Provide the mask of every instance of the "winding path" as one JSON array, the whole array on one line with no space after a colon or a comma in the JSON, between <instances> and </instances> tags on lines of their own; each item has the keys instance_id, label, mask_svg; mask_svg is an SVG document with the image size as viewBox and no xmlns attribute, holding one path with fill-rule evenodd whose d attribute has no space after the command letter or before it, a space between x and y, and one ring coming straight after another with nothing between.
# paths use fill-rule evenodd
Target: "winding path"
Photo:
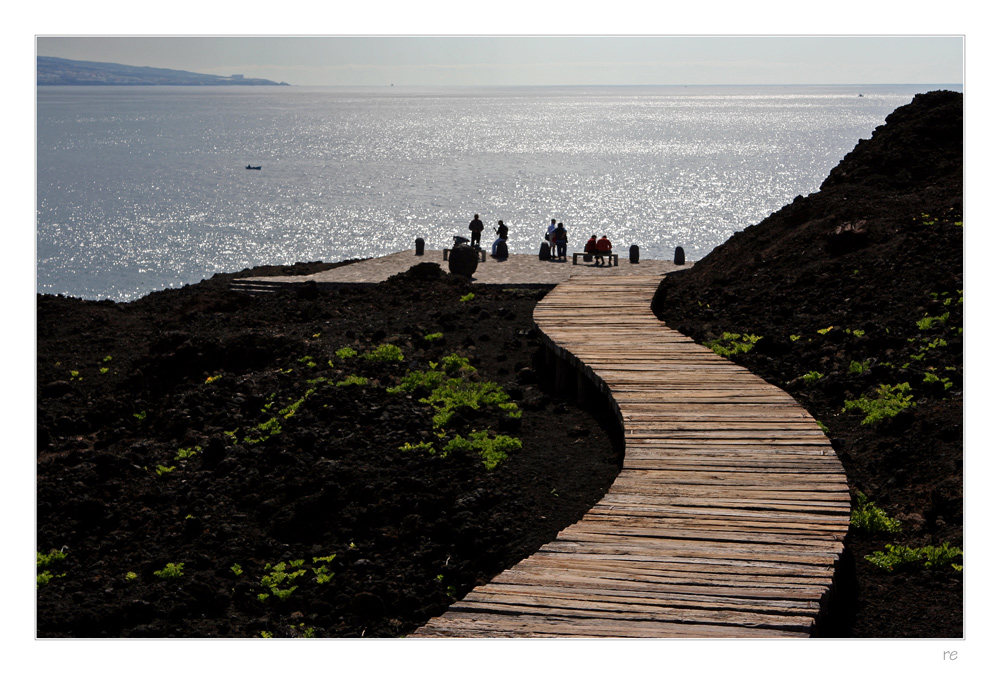
<instances>
[{"instance_id":1,"label":"winding path","mask_svg":"<svg viewBox=\"0 0 1000 675\"><path fill-rule=\"evenodd\" d=\"M849 522L849 493L843 468L814 419L784 392L663 325L649 310L660 276L631 276L573 278L552 290L536 307L535 319L556 359L558 376L589 377L609 398L621 418L625 444L624 468L607 493L580 521L562 530L554 541L467 595L415 632L412 637L809 637L826 606Z\"/></svg>"}]
</instances>

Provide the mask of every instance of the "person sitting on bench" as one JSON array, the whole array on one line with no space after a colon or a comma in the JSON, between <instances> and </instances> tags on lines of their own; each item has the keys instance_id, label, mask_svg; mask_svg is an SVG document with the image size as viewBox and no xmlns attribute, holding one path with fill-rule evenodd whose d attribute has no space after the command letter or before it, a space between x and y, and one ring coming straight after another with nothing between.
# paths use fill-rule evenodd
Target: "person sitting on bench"
<instances>
[{"instance_id":1,"label":"person sitting on bench","mask_svg":"<svg viewBox=\"0 0 1000 675\"><path fill-rule=\"evenodd\" d=\"M610 253L612 249L612 244L605 234L596 242L595 247L596 264L603 265L605 261L604 255ZM608 262L610 265L610 258Z\"/></svg>"},{"instance_id":2,"label":"person sitting on bench","mask_svg":"<svg viewBox=\"0 0 1000 675\"><path fill-rule=\"evenodd\" d=\"M494 228L498 238L493 243L491 253L492 258L497 256L497 248L500 242L507 240L509 230L502 220L498 220L498 227Z\"/></svg>"}]
</instances>

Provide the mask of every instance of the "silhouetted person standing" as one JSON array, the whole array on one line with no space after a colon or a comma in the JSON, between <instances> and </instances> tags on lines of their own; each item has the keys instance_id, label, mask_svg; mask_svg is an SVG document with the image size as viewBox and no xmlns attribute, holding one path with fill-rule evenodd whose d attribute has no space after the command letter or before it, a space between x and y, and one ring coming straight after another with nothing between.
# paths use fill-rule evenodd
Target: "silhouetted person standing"
<instances>
[{"instance_id":1,"label":"silhouetted person standing","mask_svg":"<svg viewBox=\"0 0 1000 675\"><path fill-rule=\"evenodd\" d=\"M469 229L471 232L471 245L479 249L480 245L481 235L484 228L484 223L479 219L479 214L475 214L473 219L469 225Z\"/></svg>"},{"instance_id":2,"label":"silhouetted person standing","mask_svg":"<svg viewBox=\"0 0 1000 675\"><path fill-rule=\"evenodd\" d=\"M552 233L551 238L552 242L555 246L555 256L563 260L566 260L566 254L568 238L568 234L563 224L559 223Z\"/></svg>"}]
</instances>

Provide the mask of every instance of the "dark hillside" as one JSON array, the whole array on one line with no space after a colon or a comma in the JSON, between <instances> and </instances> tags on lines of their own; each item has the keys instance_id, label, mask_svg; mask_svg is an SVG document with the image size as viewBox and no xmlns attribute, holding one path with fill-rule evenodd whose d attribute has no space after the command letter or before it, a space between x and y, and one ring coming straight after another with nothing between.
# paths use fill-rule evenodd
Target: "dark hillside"
<instances>
[{"instance_id":1,"label":"dark hillside","mask_svg":"<svg viewBox=\"0 0 1000 675\"><path fill-rule=\"evenodd\" d=\"M759 224L737 234L689 270L667 276L654 299L654 310L663 321L702 342L723 339L724 333L741 334L736 342L756 342L751 350L732 358L795 395L826 428L843 462L851 486L901 522L900 532L871 533L852 526L848 544L854 563L845 565L843 586L853 586L839 634L886 637L953 637L962 635L962 575L952 566L898 565L890 575L864 558L887 544L912 547L962 546L962 481L963 97L956 92L938 91L920 95L896 111L838 164L816 194L800 197ZM905 406L897 415L870 420L845 403L854 400L873 401L885 408L891 398Z\"/></svg>"}]
</instances>

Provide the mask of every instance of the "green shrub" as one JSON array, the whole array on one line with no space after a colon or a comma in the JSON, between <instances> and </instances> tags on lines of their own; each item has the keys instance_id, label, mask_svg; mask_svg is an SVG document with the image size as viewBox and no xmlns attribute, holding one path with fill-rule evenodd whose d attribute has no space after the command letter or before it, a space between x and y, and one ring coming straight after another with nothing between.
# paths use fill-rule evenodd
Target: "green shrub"
<instances>
[{"instance_id":1,"label":"green shrub","mask_svg":"<svg viewBox=\"0 0 1000 675\"><path fill-rule=\"evenodd\" d=\"M431 333L424 336L424 341L432 342L437 340L443 338L443 333L439 332Z\"/></svg>"},{"instance_id":2,"label":"green shrub","mask_svg":"<svg viewBox=\"0 0 1000 675\"><path fill-rule=\"evenodd\" d=\"M815 371L811 371L802 377L803 381L807 384L811 384L814 383L823 377L822 373Z\"/></svg>"},{"instance_id":3,"label":"green shrub","mask_svg":"<svg viewBox=\"0 0 1000 675\"><path fill-rule=\"evenodd\" d=\"M442 384L447 378L446 374L442 371L434 370L428 371L412 371L406 374L401 380L400 384L396 386L387 388L387 392L391 394L406 392L411 392L419 388L425 388L429 390L433 390Z\"/></svg>"},{"instance_id":4,"label":"green shrub","mask_svg":"<svg viewBox=\"0 0 1000 675\"><path fill-rule=\"evenodd\" d=\"M884 419L890 419L906 408L914 406L910 385L905 382L897 385L889 385L885 384L879 385L875 398L871 399L864 397L857 399L845 401L844 411L860 411L866 415L861 424L872 424Z\"/></svg>"},{"instance_id":5,"label":"green shrub","mask_svg":"<svg viewBox=\"0 0 1000 675\"><path fill-rule=\"evenodd\" d=\"M454 353L443 358L441 364L443 371L449 374L462 373L470 374L476 372L476 368L470 365L468 358L461 357Z\"/></svg>"},{"instance_id":6,"label":"green shrub","mask_svg":"<svg viewBox=\"0 0 1000 675\"><path fill-rule=\"evenodd\" d=\"M467 438L457 436L447 443L442 451L446 454L455 451L460 451L479 455L486 469L492 471L499 463L508 458L508 453L520 449L522 445L519 439L503 435L498 435L491 438L486 431L472 431Z\"/></svg>"},{"instance_id":7,"label":"green shrub","mask_svg":"<svg viewBox=\"0 0 1000 675\"><path fill-rule=\"evenodd\" d=\"M466 295L462 296L459 300L461 301L459 302L468 302L475 298L475 294L470 292Z\"/></svg>"},{"instance_id":8,"label":"green shrub","mask_svg":"<svg viewBox=\"0 0 1000 675\"><path fill-rule=\"evenodd\" d=\"M368 382L367 378L360 376L351 374L347 376L342 380L336 383L336 386L341 387L345 386L358 385L364 385Z\"/></svg>"},{"instance_id":9,"label":"green shrub","mask_svg":"<svg viewBox=\"0 0 1000 675\"><path fill-rule=\"evenodd\" d=\"M857 491L856 507L851 509L850 518L850 525L868 533L887 532L894 533L901 531L901 522L888 516L885 511L871 502L863 492Z\"/></svg>"},{"instance_id":10,"label":"green shrub","mask_svg":"<svg viewBox=\"0 0 1000 675\"><path fill-rule=\"evenodd\" d=\"M152 573L159 578L178 578L184 575L183 571L184 563L167 563L164 569L155 571Z\"/></svg>"},{"instance_id":11,"label":"green shrub","mask_svg":"<svg viewBox=\"0 0 1000 675\"><path fill-rule=\"evenodd\" d=\"M201 446L195 446L188 448L179 448L175 457L175 461L179 461L195 457L202 450Z\"/></svg>"},{"instance_id":12,"label":"green shrub","mask_svg":"<svg viewBox=\"0 0 1000 675\"><path fill-rule=\"evenodd\" d=\"M352 348L348 346L346 346L334 352L338 358L345 359L352 358L357 356L357 351Z\"/></svg>"},{"instance_id":13,"label":"green shrub","mask_svg":"<svg viewBox=\"0 0 1000 675\"><path fill-rule=\"evenodd\" d=\"M870 369L870 360L865 360L863 361L851 361L848 369L849 373L856 375L865 375Z\"/></svg>"},{"instance_id":14,"label":"green shrub","mask_svg":"<svg viewBox=\"0 0 1000 675\"><path fill-rule=\"evenodd\" d=\"M763 337L755 335L724 332L720 338L714 339L704 344L717 354L727 358L752 351L754 345Z\"/></svg>"},{"instance_id":15,"label":"green shrub","mask_svg":"<svg viewBox=\"0 0 1000 675\"><path fill-rule=\"evenodd\" d=\"M928 384L935 384L939 383L943 386L944 390L948 390L953 386L953 382L947 377L940 377L929 369L924 375L923 383Z\"/></svg>"},{"instance_id":16,"label":"green shrub","mask_svg":"<svg viewBox=\"0 0 1000 675\"><path fill-rule=\"evenodd\" d=\"M456 410L463 407L478 409L485 406L493 405L508 411L509 417L520 417L520 412L500 386L493 382L473 382L453 377L443 382L426 397L419 400L429 404L437 410L433 420L435 426L442 427L448 423Z\"/></svg>"},{"instance_id":17,"label":"green shrub","mask_svg":"<svg viewBox=\"0 0 1000 675\"><path fill-rule=\"evenodd\" d=\"M885 572L893 572L910 567L921 566L928 568L939 568L949 566L958 571L962 571L962 566L952 562L963 554L960 548L952 547L946 542L939 546L927 546L915 549L910 547L900 545L886 544L885 551L877 551L865 556L866 560Z\"/></svg>"},{"instance_id":18,"label":"green shrub","mask_svg":"<svg viewBox=\"0 0 1000 675\"><path fill-rule=\"evenodd\" d=\"M950 316L950 312L946 312L939 316L933 317L925 314L925 316L916 322L919 330L929 330L938 326L944 326Z\"/></svg>"},{"instance_id":19,"label":"green shrub","mask_svg":"<svg viewBox=\"0 0 1000 675\"><path fill-rule=\"evenodd\" d=\"M421 451L426 451L431 454L435 454L435 451L433 443L426 441L413 444L408 442L398 448L402 451L407 452L416 450Z\"/></svg>"},{"instance_id":20,"label":"green shrub","mask_svg":"<svg viewBox=\"0 0 1000 675\"><path fill-rule=\"evenodd\" d=\"M271 597L281 600L286 600L299 586L291 584L308 573L304 558L273 564L267 563L264 569L265 573L260 580L260 584L265 590L257 595L258 601L265 602ZM321 584L329 582L334 575L325 564L311 567L316 583ZM323 557L313 557L313 564L330 562L335 558L336 554Z\"/></svg>"},{"instance_id":21,"label":"green shrub","mask_svg":"<svg viewBox=\"0 0 1000 675\"><path fill-rule=\"evenodd\" d=\"M390 344L382 344L370 352L365 354L364 357L367 360L383 363L396 362L401 362L405 358L402 351L398 346Z\"/></svg>"},{"instance_id":22,"label":"green shrub","mask_svg":"<svg viewBox=\"0 0 1000 675\"><path fill-rule=\"evenodd\" d=\"M64 551L52 549L47 555L36 551L36 566L39 571L36 575L36 589L46 585L56 578L66 577L65 572L58 574L53 573L50 567L64 560L68 556Z\"/></svg>"}]
</instances>

